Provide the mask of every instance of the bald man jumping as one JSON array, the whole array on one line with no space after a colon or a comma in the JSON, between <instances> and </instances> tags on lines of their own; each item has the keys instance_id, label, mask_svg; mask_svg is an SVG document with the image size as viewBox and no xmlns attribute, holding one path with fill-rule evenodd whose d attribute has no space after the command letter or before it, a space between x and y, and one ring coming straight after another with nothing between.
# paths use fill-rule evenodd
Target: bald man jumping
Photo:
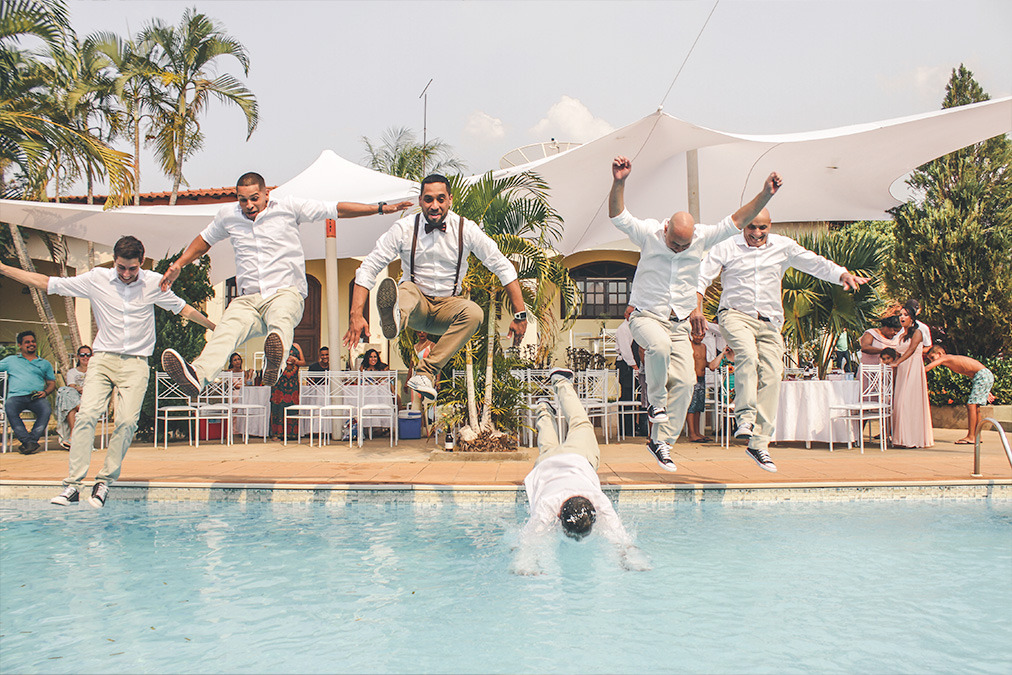
<instances>
[{"instance_id":1,"label":"bald man jumping","mask_svg":"<svg viewBox=\"0 0 1012 675\"><path fill-rule=\"evenodd\" d=\"M701 261L714 245L737 234L757 216L781 186L780 176L775 172L769 175L761 192L752 200L716 225L697 224L688 212L677 212L663 222L651 219L639 220L626 211L624 200L625 183L632 169L630 159L619 155L612 162L613 183L609 199L609 215L616 227L642 250L628 302L634 308L628 319L633 338L645 349L644 369L647 383L648 420L653 423L648 447L660 467L673 472L677 469L670 457L671 447L681 432L695 382L690 333L701 334L706 330L706 321L696 302L696 289Z\"/></svg>"}]
</instances>

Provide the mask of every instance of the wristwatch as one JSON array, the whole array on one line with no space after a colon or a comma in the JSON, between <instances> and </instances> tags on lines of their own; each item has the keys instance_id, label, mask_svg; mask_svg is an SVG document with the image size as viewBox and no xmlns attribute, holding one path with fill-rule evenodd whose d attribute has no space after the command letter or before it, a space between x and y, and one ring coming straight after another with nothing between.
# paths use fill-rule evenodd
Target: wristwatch
<instances>
[{"instance_id":1,"label":"wristwatch","mask_svg":"<svg viewBox=\"0 0 1012 675\"><path fill-rule=\"evenodd\" d=\"M382 215L384 213L383 211L383 207L386 206L386 202L379 202L378 205L378 214Z\"/></svg>"},{"instance_id":2,"label":"wristwatch","mask_svg":"<svg viewBox=\"0 0 1012 675\"><path fill-rule=\"evenodd\" d=\"M526 310L514 313L514 320L519 321L527 321L527 314Z\"/></svg>"}]
</instances>

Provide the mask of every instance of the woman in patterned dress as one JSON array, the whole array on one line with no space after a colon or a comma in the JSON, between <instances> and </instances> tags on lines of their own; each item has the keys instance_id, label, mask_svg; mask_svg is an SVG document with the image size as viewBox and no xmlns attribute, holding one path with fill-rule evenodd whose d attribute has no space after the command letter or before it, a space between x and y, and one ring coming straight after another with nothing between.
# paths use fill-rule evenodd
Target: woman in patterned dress
<instances>
[{"instance_id":1,"label":"woman in patterned dress","mask_svg":"<svg viewBox=\"0 0 1012 675\"><path fill-rule=\"evenodd\" d=\"M282 440L285 433L284 426L284 409L299 402L299 367L306 365L301 348L297 343L293 343L288 356L286 366L271 390L271 407L270 430L271 436L278 440ZM297 438L299 420L289 420L288 436Z\"/></svg>"}]
</instances>

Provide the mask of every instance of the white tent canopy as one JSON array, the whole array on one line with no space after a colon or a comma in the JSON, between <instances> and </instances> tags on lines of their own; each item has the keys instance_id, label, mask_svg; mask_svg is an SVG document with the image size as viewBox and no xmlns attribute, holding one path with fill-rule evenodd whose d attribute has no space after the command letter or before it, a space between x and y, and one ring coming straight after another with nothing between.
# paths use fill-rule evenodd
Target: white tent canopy
<instances>
[{"instance_id":1,"label":"white tent canopy","mask_svg":"<svg viewBox=\"0 0 1012 675\"><path fill-rule=\"evenodd\" d=\"M886 210L902 202L889 191L900 178L921 164L958 149L1012 131L1012 96L1002 99L903 118L822 131L764 136L730 134L697 126L659 111L608 135L563 153L496 173L503 176L530 169L548 181L552 203L565 220L564 236L556 248L564 255L616 241L620 235L608 218L607 200L612 180L610 165L616 154L630 157L634 168L625 190L625 203L634 215L662 219L688 207L686 152L698 150L700 221L715 223L759 192L767 175L776 169L784 179L784 187L768 205L774 221L862 220L886 218Z\"/></svg>"},{"instance_id":2,"label":"white tent canopy","mask_svg":"<svg viewBox=\"0 0 1012 675\"><path fill-rule=\"evenodd\" d=\"M564 218L564 235L557 249L565 255L615 241L619 234L607 218L607 197L611 182L610 162L619 153L633 159L633 172L625 192L626 203L635 215L663 218L678 210L688 210L686 152L697 149L701 221L715 222L758 193L769 171L778 170L786 184L769 206L775 221L883 219L886 210L901 203L890 191L896 181L918 165L960 148L1012 130L1012 96L1002 99L903 118L815 132L763 136L732 134L701 127L658 112L601 138L557 155L499 172L508 174L531 168L549 181L551 202ZM152 258L183 249L211 220L221 204L132 207L103 211L102 207L0 200L0 221L86 239L110 246L123 234L132 233L144 242ZM370 203L401 200L417 194L417 184L355 165L327 149L310 167L272 192L276 195ZM397 215L365 217L338 224L337 249L340 256L365 256ZM212 247L212 281L217 282L235 274L231 247ZM321 259L325 251L323 224L303 227L302 238L308 259Z\"/></svg>"},{"instance_id":3,"label":"white tent canopy","mask_svg":"<svg viewBox=\"0 0 1012 675\"><path fill-rule=\"evenodd\" d=\"M213 218L223 204L127 207L105 210L100 206L43 203L0 199L0 220L48 232L56 232L110 246L123 235L132 234L144 242L148 256L157 259L176 252L185 247ZM405 200L418 190L416 183L384 174L349 162L330 150L325 150L316 161L300 174L271 191L274 196L295 196L325 200L369 203ZM371 249L377 237L393 223L397 215L377 215L354 220L338 225L338 254L342 256L364 255ZM211 279L215 284L235 274L233 253L228 245L219 245L211 248ZM303 245L309 259L323 258L325 231L322 223L303 226L301 233Z\"/></svg>"}]
</instances>

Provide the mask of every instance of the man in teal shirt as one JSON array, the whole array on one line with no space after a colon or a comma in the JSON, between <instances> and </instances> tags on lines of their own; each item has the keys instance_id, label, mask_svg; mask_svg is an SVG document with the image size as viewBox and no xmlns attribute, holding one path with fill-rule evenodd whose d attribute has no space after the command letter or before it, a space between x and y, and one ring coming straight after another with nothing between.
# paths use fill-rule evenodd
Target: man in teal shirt
<instances>
[{"instance_id":1,"label":"man in teal shirt","mask_svg":"<svg viewBox=\"0 0 1012 675\"><path fill-rule=\"evenodd\" d=\"M46 431L52 410L46 398L56 387L54 370L51 364L37 355L37 344L35 334L31 331L23 331L17 335L20 353L6 358L0 361L0 370L8 373L7 397L5 401L5 408L7 419L21 445L19 452L23 454L34 454L40 450L39 440ZM35 423L30 433L26 428L20 416L25 409L31 411L35 417Z\"/></svg>"}]
</instances>

